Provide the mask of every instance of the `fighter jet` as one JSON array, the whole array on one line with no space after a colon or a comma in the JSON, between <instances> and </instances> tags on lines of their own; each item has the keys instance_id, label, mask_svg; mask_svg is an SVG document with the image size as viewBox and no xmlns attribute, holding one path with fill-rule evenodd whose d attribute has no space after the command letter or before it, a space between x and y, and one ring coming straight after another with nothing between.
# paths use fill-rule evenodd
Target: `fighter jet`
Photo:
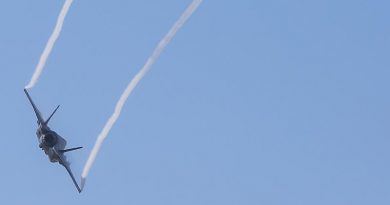
<instances>
[{"instance_id":1,"label":"fighter jet","mask_svg":"<svg viewBox=\"0 0 390 205\"><path fill-rule=\"evenodd\" d=\"M39 146L45 153L49 157L50 162L54 163L57 162L62 165L66 169L78 191L80 194L81 190L76 181L70 168L70 163L66 159L64 153L82 148L83 147L78 147L67 149L65 149L66 144L66 140L59 135L54 131L49 128L48 124L50 120L59 107L59 106L55 109L47 120L44 120L40 112L34 103L32 99L26 89L23 89L26 95L32 106L37 118L37 122L38 126L36 133L39 142Z\"/></svg>"}]
</instances>

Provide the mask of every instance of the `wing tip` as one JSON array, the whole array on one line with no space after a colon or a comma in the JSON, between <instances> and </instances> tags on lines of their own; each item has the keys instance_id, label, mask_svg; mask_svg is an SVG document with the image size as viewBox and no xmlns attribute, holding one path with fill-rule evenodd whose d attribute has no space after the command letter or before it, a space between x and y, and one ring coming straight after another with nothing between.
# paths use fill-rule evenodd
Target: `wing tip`
<instances>
[{"instance_id":1,"label":"wing tip","mask_svg":"<svg viewBox=\"0 0 390 205\"><path fill-rule=\"evenodd\" d=\"M86 178L85 177L81 177L80 188L81 191L80 190L80 194L82 190L83 190L86 182Z\"/></svg>"}]
</instances>

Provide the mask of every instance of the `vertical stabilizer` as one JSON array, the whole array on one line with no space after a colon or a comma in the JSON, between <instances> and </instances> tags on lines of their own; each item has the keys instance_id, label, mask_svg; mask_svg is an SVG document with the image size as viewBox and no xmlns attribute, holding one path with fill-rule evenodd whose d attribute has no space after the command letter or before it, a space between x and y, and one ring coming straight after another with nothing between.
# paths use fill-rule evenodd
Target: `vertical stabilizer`
<instances>
[{"instance_id":1,"label":"vertical stabilizer","mask_svg":"<svg viewBox=\"0 0 390 205\"><path fill-rule=\"evenodd\" d=\"M60 106L59 104L54 111L52 113L49 118L45 121L45 125L47 125L52 117L58 109Z\"/></svg>"}]
</instances>

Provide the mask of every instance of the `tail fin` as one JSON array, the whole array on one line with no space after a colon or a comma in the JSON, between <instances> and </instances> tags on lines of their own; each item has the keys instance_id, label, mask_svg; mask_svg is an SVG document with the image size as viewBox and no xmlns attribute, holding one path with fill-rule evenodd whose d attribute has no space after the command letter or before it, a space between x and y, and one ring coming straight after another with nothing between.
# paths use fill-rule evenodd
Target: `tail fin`
<instances>
[{"instance_id":1,"label":"tail fin","mask_svg":"<svg viewBox=\"0 0 390 205\"><path fill-rule=\"evenodd\" d=\"M64 153L67 152L72 151L83 148L84 147L74 147L76 148L72 148L63 150L59 150L60 153Z\"/></svg>"},{"instance_id":2,"label":"tail fin","mask_svg":"<svg viewBox=\"0 0 390 205\"><path fill-rule=\"evenodd\" d=\"M61 105L58 105L55 110L54 110L50 116L44 123L46 125L47 125L52 117L58 109L60 106Z\"/></svg>"}]
</instances>

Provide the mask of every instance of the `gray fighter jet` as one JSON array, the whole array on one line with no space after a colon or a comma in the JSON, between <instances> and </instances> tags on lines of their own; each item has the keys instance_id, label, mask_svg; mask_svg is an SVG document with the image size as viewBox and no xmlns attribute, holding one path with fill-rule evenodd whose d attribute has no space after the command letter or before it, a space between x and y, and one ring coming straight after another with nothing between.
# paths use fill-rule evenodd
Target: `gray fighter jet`
<instances>
[{"instance_id":1,"label":"gray fighter jet","mask_svg":"<svg viewBox=\"0 0 390 205\"><path fill-rule=\"evenodd\" d=\"M71 148L69 149L65 149L66 144L66 140L59 135L48 127L48 123L52 117L59 107L56 108L47 120L44 120L40 112L35 105L29 94L25 88L24 90L33 108L35 113L38 120L37 122L38 126L36 133L39 142L39 146L45 153L48 157L50 161L54 163L57 162L63 166L64 166L71 178L79 193L82 192L72 173L70 167L70 163L66 159L65 152L73 151L74 150L81 149L82 147Z\"/></svg>"}]
</instances>

